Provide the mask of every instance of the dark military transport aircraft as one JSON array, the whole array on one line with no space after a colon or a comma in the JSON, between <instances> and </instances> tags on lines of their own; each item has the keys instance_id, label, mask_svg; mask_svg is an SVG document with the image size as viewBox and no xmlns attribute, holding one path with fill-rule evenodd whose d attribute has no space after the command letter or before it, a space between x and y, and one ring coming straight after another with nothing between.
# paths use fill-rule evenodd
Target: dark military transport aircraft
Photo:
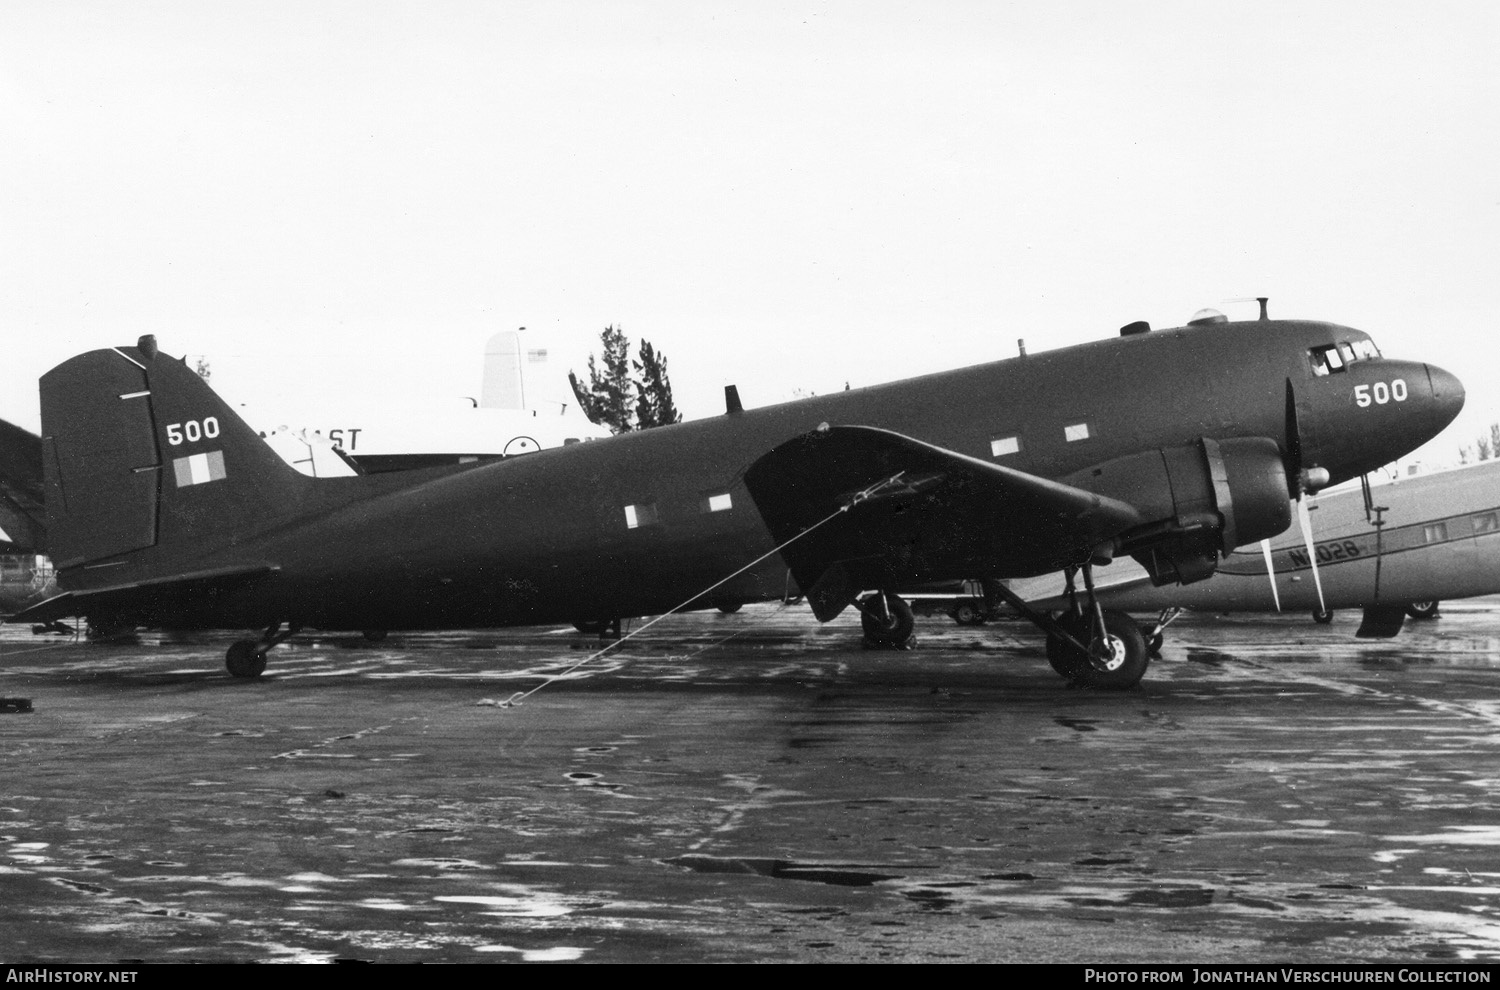
<instances>
[{"instance_id":1,"label":"dark military transport aircraft","mask_svg":"<svg viewBox=\"0 0 1500 990\"><path fill-rule=\"evenodd\" d=\"M856 604L871 643L899 647L911 638L911 611L893 590L954 578L1081 574L1085 583L1061 618L1022 610L1048 634L1048 657L1063 676L1101 688L1126 688L1140 681L1149 660L1141 630L1126 614L1103 611L1092 598L1092 568L1124 553L1136 558L1158 583L1193 582L1213 574L1221 555L1287 529L1291 498L1384 465L1434 436L1459 412L1465 395L1456 377L1431 365L1383 358L1364 333L1330 323L1262 319L1232 324L1217 314L1167 332L1132 323L1115 339L748 411L729 388L725 415L487 463L345 478L310 479L289 467L186 365L159 352L154 338L73 357L41 378L47 546L65 592L14 617L18 622L82 615L102 627L266 628L262 637L233 644L226 665L236 677L259 676L269 649L302 628L367 631L574 623L805 596L822 622Z\"/></svg>"}]
</instances>

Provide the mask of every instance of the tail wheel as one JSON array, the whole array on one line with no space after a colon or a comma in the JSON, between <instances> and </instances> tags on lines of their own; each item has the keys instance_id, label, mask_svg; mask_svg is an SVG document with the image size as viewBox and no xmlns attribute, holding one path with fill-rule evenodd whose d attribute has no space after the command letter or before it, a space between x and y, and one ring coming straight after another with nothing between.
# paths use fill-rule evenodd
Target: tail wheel
<instances>
[{"instance_id":1,"label":"tail wheel","mask_svg":"<svg viewBox=\"0 0 1500 990\"><path fill-rule=\"evenodd\" d=\"M914 630L915 620L911 606L898 596L886 593L878 593L867 597L861 601L862 623L865 641L868 645L878 648L900 648L906 646L911 639Z\"/></svg>"},{"instance_id":2,"label":"tail wheel","mask_svg":"<svg viewBox=\"0 0 1500 990\"><path fill-rule=\"evenodd\" d=\"M1059 620L1059 625L1077 639L1090 645L1086 652L1059 637L1049 635L1047 642L1048 660L1057 672L1072 681L1101 690L1125 690L1138 685L1149 665L1150 656L1145 637L1138 623L1127 614L1110 609L1103 612L1105 636L1097 636L1090 617L1068 615Z\"/></svg>"},{"instance_id":3,"label":"tail wheel","mask_svg":"<svg viewBox=\"0 0 1500 990\"><path fill-rule=\"evenodd\" d=\"M266 669L266 655L257 642L246 640L234 642L226 654L226 668L233 677L251 679L259 677Z\"/></svg>"},{"instance_id":4,"label":"tail wheel","mask_svg":"<svg viewBox=\"0 0 1500 990\"><path fill-rule=\"evenodd\" d=\"M1334 615L1333 610L1314 610L1311 615L1315 623L1326 625L1332 622Z\"/></svg>"},{"instance_id":5,"label":"tail wheel","mask_svg":"<svg viewBox=\"0 0 1500 990\"><path fill-rule=\"evenodd\" d=\"M1436 618L1439 612L1440 602L1435 600L1412 602L1406 607L1406 614L1413 619L1424 620Z\"/></svg>"}]
</instances>

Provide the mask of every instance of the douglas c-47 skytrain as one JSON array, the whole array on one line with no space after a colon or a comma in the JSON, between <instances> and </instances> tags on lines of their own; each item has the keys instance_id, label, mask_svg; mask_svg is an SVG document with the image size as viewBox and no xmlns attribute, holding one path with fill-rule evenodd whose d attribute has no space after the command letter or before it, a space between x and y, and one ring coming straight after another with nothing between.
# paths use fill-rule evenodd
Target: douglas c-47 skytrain
<instances>
[{"instance_id":1,"label":"douglas c-47 skytrain","mask_svg":"<svg viewBox=\"0 0 1500 990\"><path fill-rule=\"evenodd\" d=\"M1213 574L1222 556L1289 528L1292 498L1385 465L1433 437L1459 413L1465 393L1454 375L1420 362L1385 359L1364 332L1324 322L1269 320L1229 322L1217 314L1165 332L1134 323L1113 339L747 411L731 392L725 415L485 463L343 478L309 478L288 467L188 366L159 352L155 339L84 353L41 378L47 547L65 592L14 617L25 622L81 615L99 627L264 628L228 649L227 668L238 677L259 676L269 649L299 629L350 630L465 628L594 621L803 596L823 622L856 605L871 643L898 647L911 639L912 612L893 590L952 579L1082 575L1061 618L1020 608L1046 632L1052 664L1068 678L1105 689L1136 685L1150 658L1140 628L1126 615L1102 609L1092 594L1094 568L1122 554L1136 558L1158 584L1194 582Z\"/></svg>"}]
</instances>

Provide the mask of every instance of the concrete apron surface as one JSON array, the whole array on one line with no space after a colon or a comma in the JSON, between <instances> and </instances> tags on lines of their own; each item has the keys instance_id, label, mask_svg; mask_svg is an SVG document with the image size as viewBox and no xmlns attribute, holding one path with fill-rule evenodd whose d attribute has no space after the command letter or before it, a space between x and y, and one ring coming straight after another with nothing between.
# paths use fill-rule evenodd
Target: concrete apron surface
<instances>
[{"instance_id":1,"label":"concrete apron surface","mask_svg":"<svg viewBox=\"0 0 1500 990\"><path fill-rule=\"evenodd\" d=\"M820 627L802 607L673 617L511 708L502 702L589 655L599 642L570 628L399 635L373 646L357 636L301 635L273 651L264 678L239 682L223 671L223 652L235 634L142 634L127 643L89 644L9 626L0 632L0 696L30 699L34 711L0 714L0 961L511 961L1444 962L1500 959L1500 605L1445 603L1443 616L1382 643L1354 640L1355 614L1318 627L1306 617L1193 616L1176 623L1140 689L1116 694L1069 689L1042 659L1040 637L1023 623L960 627L939 615L922 620L914 650L864 651L852 615Z\"/></svg>"}]
</instances>

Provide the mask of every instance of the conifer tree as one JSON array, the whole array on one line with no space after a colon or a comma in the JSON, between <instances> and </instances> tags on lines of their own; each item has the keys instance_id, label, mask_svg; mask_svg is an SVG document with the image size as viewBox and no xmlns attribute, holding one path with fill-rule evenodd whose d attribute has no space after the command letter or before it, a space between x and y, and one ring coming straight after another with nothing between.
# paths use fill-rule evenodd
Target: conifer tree
<instances>
[{"instance_id":1,"label":"conifer tree","mask_svg":"<svg viewBox=\"0 0 1500 990\"><path fill-rule=\"evenodd\" d=\"M611 324L601 332L602 361L596 362L595 356L591 354L588 362L588 383L586 388L573 373L568 374L575 395L585 416L594 423L610 428L616 434L626 432L634 428L634 411L631 404L632 381L630 376L629 343L622 331Z\"/></svg>"},{"instance_id":2,"label":"conifer tree","mask_svg":"<svg viewBox=\"0 0 1500 990\"><path fill-rule=\"evenodd\" d=\"M681 422L682 417L675 406L667 373L667 361L665 356L656 351L650 342L642 340L639 351L639 360L632 363L639 377L635 380L636 392L636 428L643 429Z\"/></svg>"}]
</instances>

